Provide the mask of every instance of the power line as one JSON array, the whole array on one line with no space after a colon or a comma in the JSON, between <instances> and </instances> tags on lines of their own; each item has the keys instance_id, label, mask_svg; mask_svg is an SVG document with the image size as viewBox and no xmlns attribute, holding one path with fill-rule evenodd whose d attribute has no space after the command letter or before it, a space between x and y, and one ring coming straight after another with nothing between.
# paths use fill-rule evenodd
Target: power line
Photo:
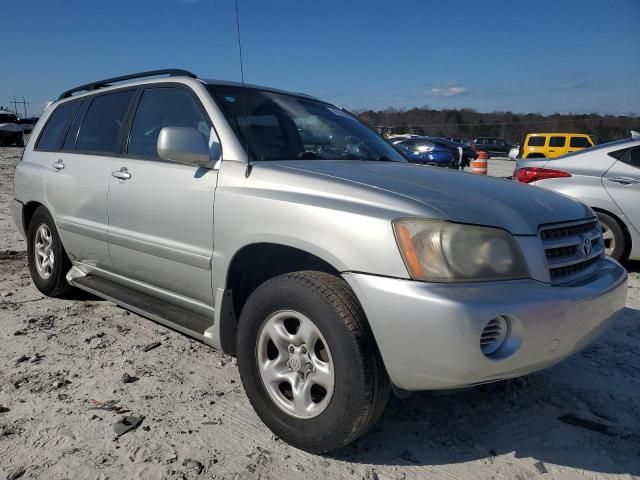
<instances>
[{"instance_id":1,"label":"power line","mask_svg":"<svg viewBox=\"0 0 640 480\"><path fill-rule=\"evenodd\" d=\"M14 110L17 115L18 113L18 105L22 105L23 107L24 113L24 117L27 117L27 110L26 106L30 103L26 101L24 97L22 97L22 100L16 100L16 97L14 96L13 101L9 102L14 105Z\"/></svg>"}]
</instances>

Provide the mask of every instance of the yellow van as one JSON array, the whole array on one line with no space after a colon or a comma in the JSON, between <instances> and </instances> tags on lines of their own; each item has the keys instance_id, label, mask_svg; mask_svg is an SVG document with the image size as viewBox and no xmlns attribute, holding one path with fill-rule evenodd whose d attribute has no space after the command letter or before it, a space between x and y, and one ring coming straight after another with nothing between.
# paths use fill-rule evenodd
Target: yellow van
<instances>
[{"instance_id":1,"label":"yellow van","mask_svg":"<svg viewBox=\"0 0 640 480\"><path fill-rule=\"evenodd\" d=\"M552 158L582 149L591 147L597 145L599 142L597 137L593 135L573 133L533 133L527 135L522 145L520 155L521 158Z\"/></svg>"}]
</instances>

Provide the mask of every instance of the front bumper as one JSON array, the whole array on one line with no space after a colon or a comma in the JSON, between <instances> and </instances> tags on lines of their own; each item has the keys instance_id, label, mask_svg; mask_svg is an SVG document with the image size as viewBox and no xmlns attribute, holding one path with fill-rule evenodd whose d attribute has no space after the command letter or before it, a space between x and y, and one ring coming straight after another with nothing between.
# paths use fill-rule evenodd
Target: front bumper
<instances>
[{"instance_id":1,"label":"front bumper","mask_svg":"<svg viewBox=\"0 0 640 480\"><path fill-rule=\"evenodd\" d=\"M569 286L552 286L533 280L477 283L437 284L352 273L343 274L363 305L391 381L398 387L408 390L432 390L456 388L519 376L551 366L588 345L611 324L625 305L627 292L627 272L618 263L607 258L603 268L589 277ZM513 349L495 357L484 356L480 348L481 333L489 321L501 315L510 317Z\"/></svg>"}]
</instances>

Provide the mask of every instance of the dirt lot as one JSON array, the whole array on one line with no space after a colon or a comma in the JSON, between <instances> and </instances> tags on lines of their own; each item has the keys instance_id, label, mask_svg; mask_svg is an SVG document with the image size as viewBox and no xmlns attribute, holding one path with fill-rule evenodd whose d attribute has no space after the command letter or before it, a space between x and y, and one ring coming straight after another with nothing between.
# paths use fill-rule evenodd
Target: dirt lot
<instances>
[{"instance_id":1,"label":"dirt lot","mask_svg":"<svg viewBox=\"0 0 640 480\"><path fill-rule=\"evenodd\" d=\"M79 294L76 300L45 299L32 285L26 266L25 244L14 229L7 206L11 197L13 168L21 152L17 149L0 149L0 324L0 478L95 479L161 478L380 479L555 479L602 478L640 479L640 288L639 264L630 265L629 299L623 317L597 343L554 368L520 379L447 394L420 393L405 400L392 399L381 421L372 432L348 448L325 458L293 449L273 436L255 415L240 385L234 359L107 302ZM124 409L145 418L140 426L116 440L113 425ZM513 161L490 160L490 174L507 177L513 169ZM578 417L578 426L559 419L568 414ZM143 347L158 341L160 345L146 352Z\"/></svg>"}]
</instances>

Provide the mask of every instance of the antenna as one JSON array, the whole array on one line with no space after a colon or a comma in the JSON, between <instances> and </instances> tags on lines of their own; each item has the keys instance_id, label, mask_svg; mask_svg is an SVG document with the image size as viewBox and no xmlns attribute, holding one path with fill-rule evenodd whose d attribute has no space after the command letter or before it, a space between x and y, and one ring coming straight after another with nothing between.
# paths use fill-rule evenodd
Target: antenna
<instances>
[{"instance_id":1,"label":"antenna","mask_svg":"<svg viewBox=\"0 0 640 480\"><path fill-rule=\"evenodd\" d=\"M245 82L244 81L243 54L241 39L241 34L239 14L239 0L235 0L235 5L236 23L239 54L241 78L242 101L242 105L244 121L245 150L247 157L247 168L245 174L247 178L250 174L252 169L252 165L249 150L249 140L248 121L246 107Z\"/></svg>"}]
</instances>

